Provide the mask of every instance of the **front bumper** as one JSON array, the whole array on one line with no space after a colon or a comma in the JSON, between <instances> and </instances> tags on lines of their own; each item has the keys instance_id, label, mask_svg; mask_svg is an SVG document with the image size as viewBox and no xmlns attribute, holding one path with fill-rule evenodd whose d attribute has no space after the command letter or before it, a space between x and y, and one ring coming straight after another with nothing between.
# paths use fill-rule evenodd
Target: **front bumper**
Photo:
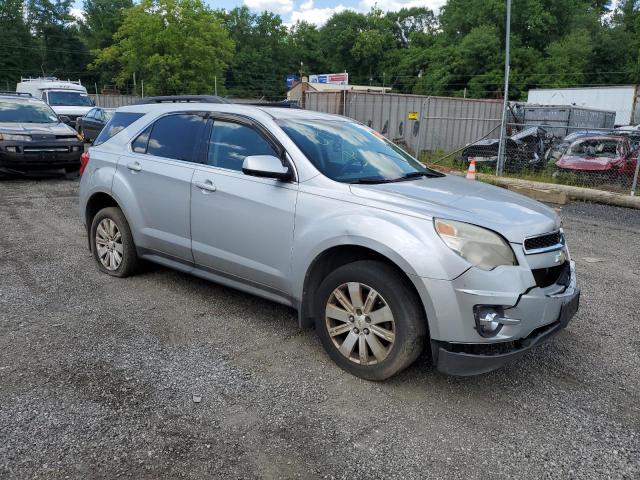
<instances>
[{"instance_id":1,"label":"front bumper","mask_svg":"<svg viewBox=\"0 0 640 480\"><path fill-rule=\"evenodd\" d=\"M575 289L571 295L567 297L557 320L551 324L540 327L526 337L516 341L485 344L453 344L445 342L432 341L432 351L433 363L438 371L447 375L464 376L476 375L493 371L518 358L535 346L545 342L565 328L577 310L579 301L580 289Z\"/></svg>"},{"instance_id":2,"label":"front bumper","mask_svg":"<svg viewBox=\"0 0 640 480\"><path fill-rule=\"evenodd\" d=\"M51 139L25 142L7 141L0 142L0 169L19 171L49 170L65 168L70 169L79 168L84 146L79 140Z\"/></svg>"},{"instance_id":3,"label":"front bumper","mask_svg":"<svg viewBox=\"0 0 640 480\"><path fill-rule=\"evenodd\" d=\"M519 265L510 267L499 267L491 271L471 268L451 281L421 278L417 285L425 305L431 338L434 366L441 372L454 375L472 375L486 372L496 369L559 332L569 320L562 322L561 318L566 316L566 309L578 301L579 291L576 285L575 265L565 247L561 250L525 255L521 244L512 244ZM504 317L516 321L505 324L492 336L483 335L480 331L474 313L477 307L490 307L501 311Z\"/></svg>"}]
</instances>

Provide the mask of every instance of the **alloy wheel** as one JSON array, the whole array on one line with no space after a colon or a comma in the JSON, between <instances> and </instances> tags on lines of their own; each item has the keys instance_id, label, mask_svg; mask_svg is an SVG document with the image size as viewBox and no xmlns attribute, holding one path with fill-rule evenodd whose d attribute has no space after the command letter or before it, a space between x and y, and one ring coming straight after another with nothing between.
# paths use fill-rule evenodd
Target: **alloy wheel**
<instances>
[{"instance_id":1,"label":"alloy wheel","mask_svg":"<svg viewBox=\"0 0 640 480\"><path fill-rule=\"evenodd\" d=\"M122 240L122 236L115 222L109 218L104 218L97 226L95 238L96 246L98 257L101 263L107 270L114 271L119 267L122 262L124 249Z\"/></svg>"},{"instance_id":2,"label":"alloy wheel","mask_svg":"<svg viewBox=\"0 0 640 480\"><path fill-rule=\"evenodd\" d=\"M348 282L337 287L330 295L326 305L325 316L326 327L334 345L340 353L354 363L365 366L380 363L386 358L393 347L395 340L395 321L389 305L379 292L361 282Z\"/></svg>"}]
</instances>

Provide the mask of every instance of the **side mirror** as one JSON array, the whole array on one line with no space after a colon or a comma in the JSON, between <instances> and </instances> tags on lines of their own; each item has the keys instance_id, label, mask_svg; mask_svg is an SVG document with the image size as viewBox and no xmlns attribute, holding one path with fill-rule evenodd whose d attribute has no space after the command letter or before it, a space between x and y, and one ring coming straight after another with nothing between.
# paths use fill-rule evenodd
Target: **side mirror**
<instances>
[{"instance_id":1,"label":"side mirror","mask_svg":"<svg viewBox=\"0 0 640 480\"><path fill-rule=\"evenodd\" d=\"M67 125L71 124L71 120L68 116L64 115L59 115L58 117L61 122L67 124Z\"/></svg>"},{"instance_id":2,"label":"side mirror","mask_svg":"<svg viewBox=\"0 0 640 480\"><path fill-rule=\"evenodd\" d=\"M270 155L255 155L251 156L248 156L244 159L242 169L244 174L258 177L271 178L282 180L290 180L292 177L292 173L290 168L282 164L281 160L274 156Z\"/></svg>"}]
</instances>

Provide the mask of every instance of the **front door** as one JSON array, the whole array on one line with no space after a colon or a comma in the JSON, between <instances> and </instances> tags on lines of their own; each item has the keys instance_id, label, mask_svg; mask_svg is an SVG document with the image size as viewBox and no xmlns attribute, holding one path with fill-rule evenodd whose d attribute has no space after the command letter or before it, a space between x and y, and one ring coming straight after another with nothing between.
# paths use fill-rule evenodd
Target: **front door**
<instances>
[{"instance_id":1,"label":"front door","mask_svg":"<svg viewBox=\"0 0 640 480\"><path fill-rule=\"evenodd\" d=\"M205 151L206 165L196 165L192 183L191 198L191 217L192 249L195 263L232 277L240 277L286 293L289 289L291 253L298 186L296 182L288 182L245 175L242 171L243 159L249 155L273 155L283 159L284 151L275 141L254 125L240 118L227 116L209 120L208 146Z\"/></svg>"}]
</instances>

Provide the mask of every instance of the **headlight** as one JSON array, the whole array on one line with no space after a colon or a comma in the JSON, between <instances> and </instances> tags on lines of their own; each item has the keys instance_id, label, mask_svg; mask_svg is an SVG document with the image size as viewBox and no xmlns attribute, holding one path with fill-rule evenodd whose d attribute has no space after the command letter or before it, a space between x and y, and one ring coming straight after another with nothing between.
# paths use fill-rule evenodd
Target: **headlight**
<instances>
[{"instance_id":1,"label":"headlight","mask_svg":"<svg viewBox=\"0 0 640 480\"><path fill-rule=\"evenodd\" d=\"M14 134L12 134L0 133L0 141L31 141L32 139L30 135Z\"/></svg>"},{"instance_id":2,"label":"headlight","mask_svg":"<svg viewBox=\"0 0 640 480\"><path fill-rule=\"evenodd\" d=\"M435 229L440 237L448 247L473 265L484 270L491 270L500 265L518 265L510 245L500 236L487 229L470 224L451 220L434 219Z\"/></svg>"}]
</instances>

